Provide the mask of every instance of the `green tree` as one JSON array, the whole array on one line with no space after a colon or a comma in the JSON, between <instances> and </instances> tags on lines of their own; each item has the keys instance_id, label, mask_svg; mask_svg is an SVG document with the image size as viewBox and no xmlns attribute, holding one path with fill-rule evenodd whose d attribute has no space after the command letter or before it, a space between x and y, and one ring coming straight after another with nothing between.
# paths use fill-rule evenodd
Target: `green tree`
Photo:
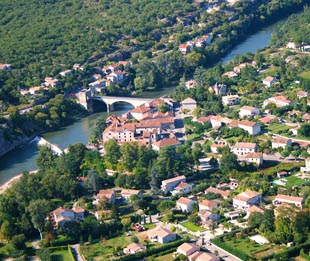
<instances>
[{"instance_id":1,"label":"green tree","mask_svg":"<svg viewBox=\"0 0 310 261\"><path fill-rule=\"evenodd\" d=\"M43 229L45 224L45 220L49 210L50 210L50 205L48 201L44 199L37 199L39 200L34 200L29 203L29 205L26 209L29 214L31 218L31 221L35 229L37 229L40 235L40 239L42 240L43 239L42 234Z\"/></svg>"}]
</instances>

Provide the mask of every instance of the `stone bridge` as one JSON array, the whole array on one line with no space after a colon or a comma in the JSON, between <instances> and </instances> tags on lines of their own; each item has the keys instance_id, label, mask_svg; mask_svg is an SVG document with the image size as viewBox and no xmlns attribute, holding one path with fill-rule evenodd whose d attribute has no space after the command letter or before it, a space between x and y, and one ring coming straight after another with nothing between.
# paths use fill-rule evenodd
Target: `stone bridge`
<instances>
[{"instance_id":1,"label":"stone bridge","mask_svg":"<svg viewBox=\"0 0 310 261\"><path fill-rule=\"evenodd\" d=\"M93 96L92 99L95 100L104 102L107 106L107 112L113 111L114 110L114 106L113 105L118 102L125 102L130 104L135 107L137 107L145 103L151 102L151 101L155 99L140 98L128 97L123 97L105 96Z\"/></svg>"},{"instance_id":2,"label":"stone bridge","mask_svg":"<svg viewBox=\"0 0 310 261\"><path fill-rule=\"evenodd\" d=\"M123 102L128 103L135 107L137 107L145 103L150 102L155 99L142 98L126 97L102 96L93 96L89 90L83 90L77 94L78 102L84 107L91 112L92 108L92 102L93 100L100 101L106 104L107 106L107 112L110 112L114 110L114 104L119 102Z\"/></svg>"}]
</instances>

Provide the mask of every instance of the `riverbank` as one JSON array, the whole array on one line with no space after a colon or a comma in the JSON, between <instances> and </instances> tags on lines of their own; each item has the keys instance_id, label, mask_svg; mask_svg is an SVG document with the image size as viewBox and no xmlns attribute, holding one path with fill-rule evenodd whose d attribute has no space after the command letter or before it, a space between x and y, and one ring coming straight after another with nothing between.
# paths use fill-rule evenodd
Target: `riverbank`
<instances>
[{"instance_id":1,"label":"riverbank","mask_svg":"<svg viewBox=\"0 0 310 261\"><path fill-rule=\"evenodd\" d=\"M21 173L16 176L15 176L1 186L0 187L0 195L2 194L9 188L17 181L21 178L23 174ZM28 174L34 174L38 172L40 170L33 170L28 172L30 173Z\"/></svg>"}]
</instances>

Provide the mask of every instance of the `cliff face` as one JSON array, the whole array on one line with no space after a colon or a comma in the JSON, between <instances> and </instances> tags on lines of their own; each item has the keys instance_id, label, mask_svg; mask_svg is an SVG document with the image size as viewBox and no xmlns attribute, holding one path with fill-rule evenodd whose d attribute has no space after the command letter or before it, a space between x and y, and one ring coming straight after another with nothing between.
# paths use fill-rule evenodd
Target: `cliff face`
<instances>
[{"instance_id":1,"label":"cliff face","mask_svg":"<svg viewBox=\"0 0 310 261\"><path fill-rule=\"evenodd\" d=\"M4 128L0 127L0 157L17 147L26 143L31 137L29 137L24 134L17 135L11 134L13 133L12 129L8 127Z\"/></svg>"}]
</instances>

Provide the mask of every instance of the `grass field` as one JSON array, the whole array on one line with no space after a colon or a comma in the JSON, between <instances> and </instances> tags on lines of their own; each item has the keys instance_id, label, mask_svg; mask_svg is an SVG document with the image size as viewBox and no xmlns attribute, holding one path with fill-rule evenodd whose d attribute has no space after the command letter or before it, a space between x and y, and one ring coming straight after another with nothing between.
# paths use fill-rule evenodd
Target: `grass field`
<instances>
[{"instance_id":1,"label":"grass field","mask_svg":"<svg viewBox=\"0 0 310 261\"><path fill-rule=\"evenodd\" d=\"M182 226L193 232L201 231L205 230L205 228L198 226L193 223L189 221L188 221L181 223Z\"/></svg>"},{"instance_id":2,"label":"grass field","mask_svg":"<svg viewBox=\"0 0 310 261\"><path fill-rule=\"evenodd\" d=\"M290 129L291 128L283 124L273 124L269 126L268 125L267 130L274 133L278 133L286 131Z\"/></svg>"},{"instance_id":3,"label":"grass field","mask_svg":"<svg viewBox=\"0 0 310 261\"><path fill-rule=\"evenodd\" d=\"M170 261L174 259L174 257L172 253L159 257L156 258L156 261Z\"/></svg>"},{"instance_id":4,"label":"grass field","mask_svg":"<svg viewBox=\"0 0 310 261\"><path fill-rule=\"evenodd\" d=\"M287 181L285 186L288 188L295 186L302 185L300 184L304 183L304 180L296 177L297 176L290 176L285 178Z\"/></svg>"},{"instance_id":5,"label":"grass field","mask_svg":"<svg viewBox=\"0 0 310 261\"><path fill-rule=\"evenodd\" d=\"M306 72L301 73L299 76L305 79L310 80L310 71L306 71Z\"/></svg>"},{"instance_id":6,"label":"grass field","mask_svg":"<svg viewBox=\"0 0 310 261\"><path fill-rule=\"evenodd\" d=\"M51 254L51 261L74 261L68 251L69 250L58 250L60 251L56 251Z\"/></svg>"}]
</instances>

